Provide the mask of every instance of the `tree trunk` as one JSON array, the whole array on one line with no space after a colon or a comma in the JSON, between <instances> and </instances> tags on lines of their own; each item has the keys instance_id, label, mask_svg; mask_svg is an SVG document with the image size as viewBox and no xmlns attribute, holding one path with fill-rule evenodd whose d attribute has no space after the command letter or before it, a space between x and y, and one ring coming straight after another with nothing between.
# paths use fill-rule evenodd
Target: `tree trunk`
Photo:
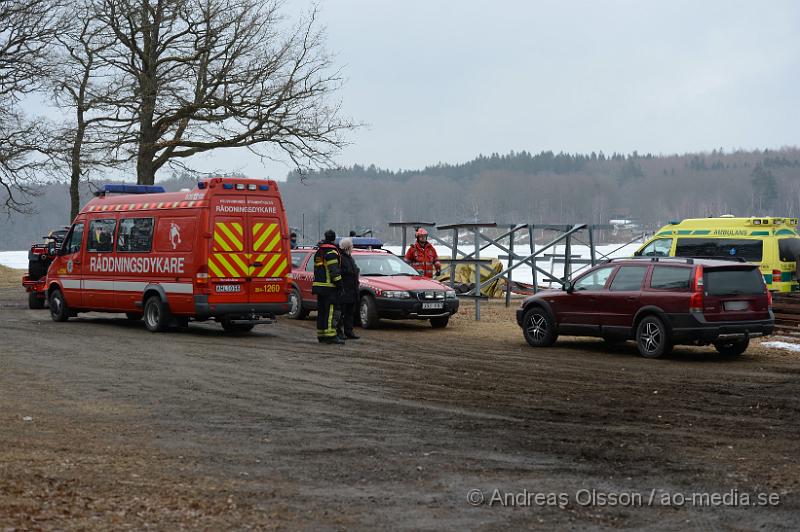
<instances>
[{"instance_id":1,"label":"tree trunk","mask_svg":"<svg viewBox=\"0 0 800 532\"><path fill-rule=\"evenodd\" d=\"M83 123L80 111L79 112L78 124L71 152L71 167L70 190L71 207L70 222L77 216L80 208L80 192L79 188L81 175L81 157L82 143L84 136L86 127Z\"/></svg>"}]
</instances>

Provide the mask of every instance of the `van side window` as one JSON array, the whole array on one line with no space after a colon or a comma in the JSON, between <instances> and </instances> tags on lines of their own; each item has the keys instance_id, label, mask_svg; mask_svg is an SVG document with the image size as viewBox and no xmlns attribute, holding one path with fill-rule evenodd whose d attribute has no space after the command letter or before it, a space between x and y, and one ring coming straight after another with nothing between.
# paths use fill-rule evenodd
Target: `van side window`
<instances>
[{"instance_id":1,"label":"van side window","mask_svg":"<svg viewBox=\"0 0 800 532\"><path fill-rule=\"evenodd\" d=\"M109 252L113 251L113 242L116 223L116 219L98 219L90 222L87 246L89 252Z\"/></svg>"},{"instance_id":2,"label":"van side window","mask_svg":"<svg viewBox=\"0 0 800 532\"><path fill-rule=\"evenodd\" d=\"M122 252L151 252L154 222L153 218L126 218L119 221L119 229L117 239L117 251Z\"/></svg>"},{"instance_id":3,"label":"van side window","mask_svg":"<svg viewBox=\"0 0 800 532\"><path fill-rule=\"evenodd\" d=\"M74 225L69 235L66 239L62 246L62 255L78 253L81 249L84 231L84 223L79 223Z\"/></svg>"},{"instance_id":4,"label":"van side window","mask_svg":"<svg viewBox=\"0 0 800 532\"><path fill-rule=\"evenodd\" d=\"M761 262L763 251L763 240L758 239L729 239L707 238L678 238L675 255L682 257L711 258L718 258L725 259L740 258L748 262Z\"/></svg>"},{"instance_id":5,"label":"van side window","mask_svg":"<svg viewBox=\"0 0 800 532\"><path fill-rule=\"evenodd\" d=\"M672 244L672 238L665 238L663 239L659 239L652 242L643 249L641 253L642 256L669 256L670 251Z\"/></svg>"},{"instance_id":6,"label":"van side window","mask_svg":"<svg viewBox=\"0 0 800 532\"><path fill-rule=\"evenodd\" d=\"M653 271L651 276L650 287L654 289L671 290L688 290L690 286L690 277L693 268L660 266L654 266Z\"/></svg>"}]
</instances>

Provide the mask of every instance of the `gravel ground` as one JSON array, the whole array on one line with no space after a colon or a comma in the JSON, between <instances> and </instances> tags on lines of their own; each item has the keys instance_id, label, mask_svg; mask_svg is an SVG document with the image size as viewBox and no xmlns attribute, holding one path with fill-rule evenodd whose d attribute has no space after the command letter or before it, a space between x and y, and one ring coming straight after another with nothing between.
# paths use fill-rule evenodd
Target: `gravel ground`
<instances>
[{"instance_id":1,"label":"gravel ground","mask_svg":"<svg viewBox=\"0 0 800 532\"><path fill-rule=\"evenodd\" d=\"M565 338L549 349L529 349L513 319L513 310L499 304L483 305L481 323L475 323L469 302L446 330L434 330L424 322L389 322L344 346L320 346L314 338L313 321L283 321L242 336L227 335L215 324L192 324L188 331L154 334L118 315L87 314L66 323L52 323L47 312L28 310L24 291L9 284L0 294L0 530L15 529L230 528L333 530L346 529L603 529L608 528L797 530L800 526L798 443L800 354L754 346L743 358L726 361L709 348L679 348L668 360L641 360L631 343L611 349L597 340ZM702 504L705 494L726 494L719 504ZM773 504L744 506L760 495Z\"/></svg>"}]
</instances>

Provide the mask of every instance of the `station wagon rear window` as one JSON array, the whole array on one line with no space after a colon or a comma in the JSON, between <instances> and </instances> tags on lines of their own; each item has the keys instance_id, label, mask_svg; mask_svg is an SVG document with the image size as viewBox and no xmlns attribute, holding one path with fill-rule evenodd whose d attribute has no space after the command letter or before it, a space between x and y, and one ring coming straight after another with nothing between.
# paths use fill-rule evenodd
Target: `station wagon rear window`
<instances>
[{"instance_id":1,"label":"station wagon rear window","mask_svg":"<svg viewBox=\"0 0 800 532\"><path fill-rule=\"evenodd\" d=\"M705 272L704 279L705 290L708 295L715 296L738 295L752 295L765 293L766 288L763 283L763 279L760 272L757 268L752 268L748 269L732 269L708 270Z\"/></svg>"},{"instance_id":2,"label":"station wagon rear window","mask_svg":"<svg viewBox=\"0 0 800 532\"><path fill-rule=\"evenodd\" d=\"M727 239L704 238L678 238L675 255L682 257L709 258L714 259L731 259L740 258L747 262L761 262L763 253L763 240Z\"/></svg>"}]
</instances>

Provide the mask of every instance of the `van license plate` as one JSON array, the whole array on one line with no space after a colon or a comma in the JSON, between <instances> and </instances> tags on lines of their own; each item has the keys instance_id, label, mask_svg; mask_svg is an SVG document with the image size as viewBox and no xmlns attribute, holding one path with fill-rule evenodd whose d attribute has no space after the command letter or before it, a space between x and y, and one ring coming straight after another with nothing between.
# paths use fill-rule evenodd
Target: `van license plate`
<instances>
[{"instance_id":1,"label":"van license plate","mask_svg":"<svg viewBox=\"0 0 800 532\"><path fill-rule=\"evenodd\" d=\"M440 302L436 303L430 302L432 303L422 303L422 310L438 309L442 309L444 304Z\"/></svg>"},{"instance_id":2,"label":"van license plate","mask_svg":"<svg viewBox=\"0 0 800 532\"><path fill-rule=\"evenodd\" d=\"M749 306L747 301L728 301L724 303L724 309L727 311L738 311L747 310Z\"/></svg>"},{"instance_id":3,"label":"van license plate","mask_svg":"<svg viewBox=\"0 0 800 532\"><path fill-rule=\"evenodd\" d=\"M216 293L236 293L241 292L241 285L216 285Z\"/></svg>"}]
</instances>

